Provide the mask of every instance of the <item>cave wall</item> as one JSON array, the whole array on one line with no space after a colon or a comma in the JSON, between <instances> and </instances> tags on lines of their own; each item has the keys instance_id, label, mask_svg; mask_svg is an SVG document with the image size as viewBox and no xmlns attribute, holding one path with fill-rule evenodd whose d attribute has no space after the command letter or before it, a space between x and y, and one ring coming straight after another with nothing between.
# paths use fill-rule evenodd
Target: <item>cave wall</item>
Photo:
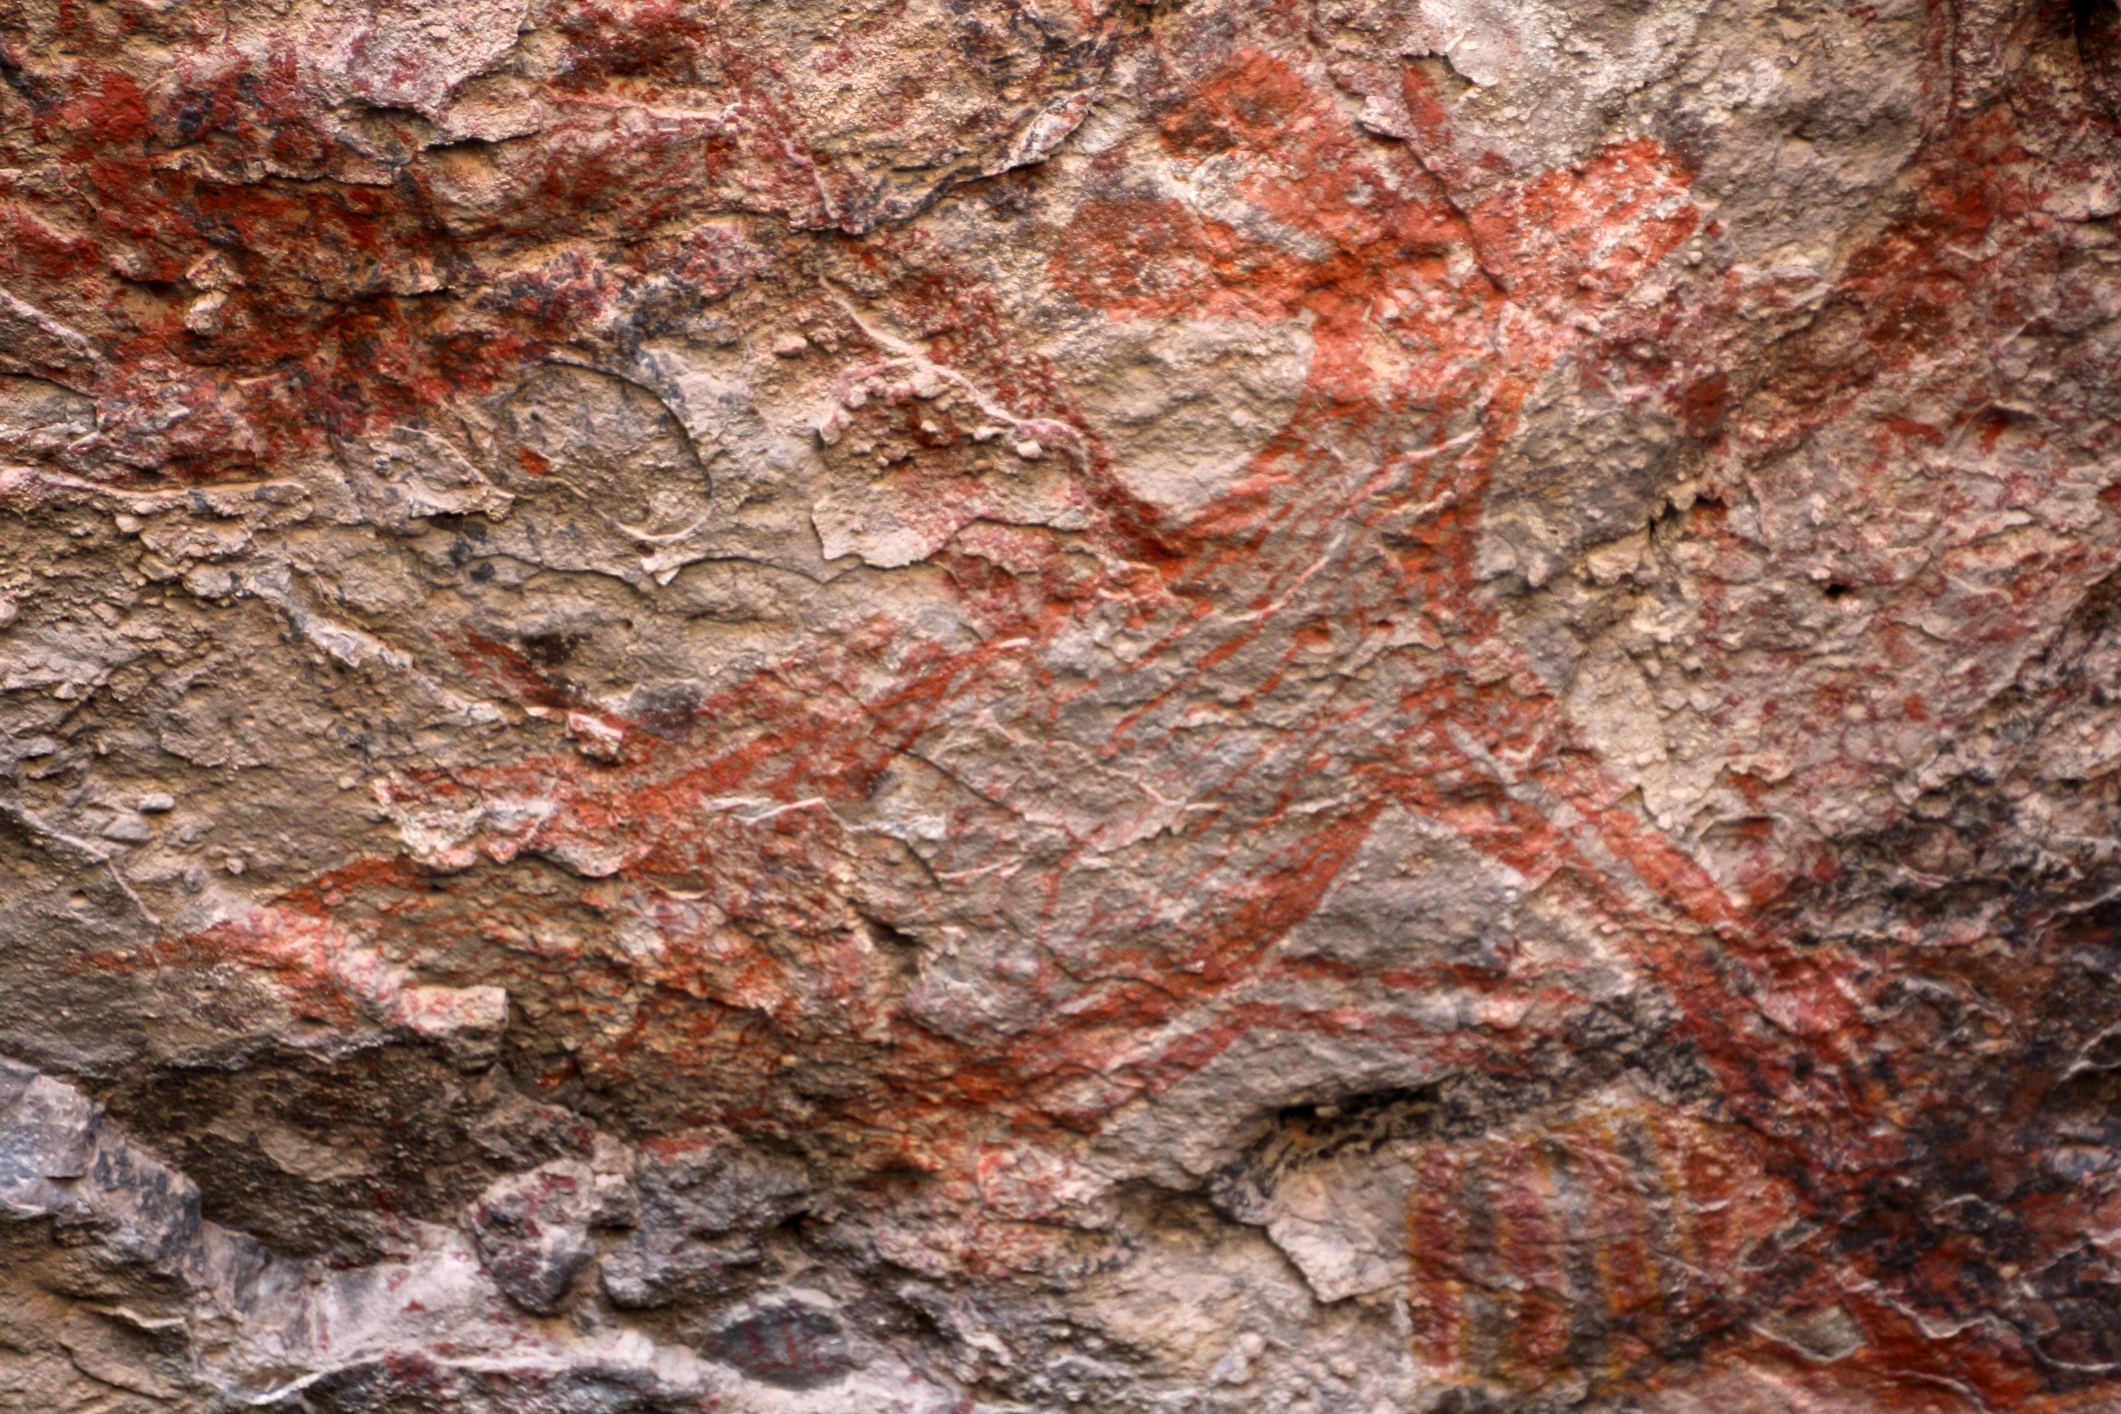
<instances>
[{"instance_id":1,"label":"cave wall","mask_svg":"<svg viewBox=\"0 0 2121 1414\"><path fill-rule=\"evenodd\" d=\"M2121 1398L2121 8L2024 0L1157 0L5 0L0 48L0 1408L38 1411L1386 1414L2094 1410Z\"/></svg>"}]
</instances>

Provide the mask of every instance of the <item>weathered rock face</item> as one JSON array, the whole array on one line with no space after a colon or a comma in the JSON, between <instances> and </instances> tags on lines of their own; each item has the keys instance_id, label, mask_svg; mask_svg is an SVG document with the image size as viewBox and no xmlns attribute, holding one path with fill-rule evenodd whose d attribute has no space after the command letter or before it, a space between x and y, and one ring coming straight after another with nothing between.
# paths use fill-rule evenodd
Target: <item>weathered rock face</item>
<instances>
[{"instance_id":1,"label":"weathered rock face","mask_svg":"<svg viewBox=\"0 0 2121 1414\"><path fill-rule=\"evenodd\" d=\"M841 0L13 0L0 33L0 1407L25 1410L596 1411L2076 1410L2121 1393L2121 13L2112 0L1685 4L1672 0Z\"/></svg>"}]
</instances>

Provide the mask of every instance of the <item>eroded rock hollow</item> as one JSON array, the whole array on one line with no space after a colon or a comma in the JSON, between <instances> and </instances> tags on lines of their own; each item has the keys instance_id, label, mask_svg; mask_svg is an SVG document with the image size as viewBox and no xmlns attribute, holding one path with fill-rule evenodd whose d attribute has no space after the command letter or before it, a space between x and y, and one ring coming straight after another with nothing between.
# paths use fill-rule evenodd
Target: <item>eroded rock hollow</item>
<instances>
[{"instance_id":1,"label":"eroded rock hollow","mask_svg":"<svg viewBox=\"0 0 2121 1414\"><path fill-rule=\"evenodd\" d=\"M1295 1414L2096 1410L2121 1400L2121 240L2121 13L2112 0L1878 0L6 0L0 40L0 1408L20 1411L536 1414Z\"/></svg>"}]
</instances>

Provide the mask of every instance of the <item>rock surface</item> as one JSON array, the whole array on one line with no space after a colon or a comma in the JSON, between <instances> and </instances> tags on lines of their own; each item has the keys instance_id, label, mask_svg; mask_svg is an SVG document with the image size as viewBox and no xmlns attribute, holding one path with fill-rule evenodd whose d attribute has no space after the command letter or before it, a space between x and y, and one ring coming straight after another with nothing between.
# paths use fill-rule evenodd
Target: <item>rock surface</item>
<instances>
[{"instance_id":1,"label":"rock surface","mask_svg":"<svg viewBox=\"0 0 2121 1414\"><path fill-rule=\"evenodd\" d=\"M2121 19L2114 2L1653 0L10 0L0 24L0 1407L37 1411L1182 1412L2093 1410L2121 1398Z\"/></svg>"}]
</instances>

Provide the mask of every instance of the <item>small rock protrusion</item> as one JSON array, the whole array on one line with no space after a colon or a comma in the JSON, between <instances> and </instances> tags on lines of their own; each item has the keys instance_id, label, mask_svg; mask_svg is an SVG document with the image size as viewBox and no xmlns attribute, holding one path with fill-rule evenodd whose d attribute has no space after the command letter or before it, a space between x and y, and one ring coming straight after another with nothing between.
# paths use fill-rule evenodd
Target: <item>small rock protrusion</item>
<instances>
[{"instance_id":1,"label":"small rock protrusion","mask_svg":"<svg viewBox=\"0 0 2121 1414\"><path fill-rule=\"evenodd\" d=\"M802 356L810 347L809 341L802 334L790 332L776 339L771 350L777 358L794 359Z\"/></svg>"},{"instance_id":2,"label":"small rock protrusion","mask_svg":"<svg viewBox=\"0 0 2121 1414\"><path fill-rule=\"evenodd\" d=\"M0 1108L0 1197L18 1208L36 1206L33 1199L41 1194L54 1196L48 1182L77 1179L88 1173L94 1150L98 1115L93 1105L76 1088L38 1073L19 1091L9 1106Z\"/></svg>"},{"instance_id":3,"label":"small rock protrusion","mask_svg":"<svg viewBox=\"0 0 2121 1414\"><path fill-rule=\"evenodd\" d=\"M153 839L153 831L148 822L132 812L122 812L100 830L102 837L120 843L132 845L145 844Z\"/></svg>"},{"instance_id":4,"label":"small rock protrusion","mask_svg":"<svg viewBox=\"0 0 2121 1414\"><path fill-rule=\"evenodd\" d=\"M227 569L219 566L201 565L192 568L183 575L183 587L197 599L212 601L223 600L234 594L237 587L235 576Z\"/></svg>"},{"instance_id":5,"label":"small rock protrusion","mask_svg":"<svg viewBox=\"0 0 2121 1414\"><path fill-rule=\"evenodd\" d=\"M172 794L165 792L152 792L142 797L136 808L142 814L154 814L167 813L175 808L176 801Z\"/></svg>"},{"instance_id":6,"label":"small rock protrusion","mask_svg":"<svg viewBox=\"0 0 2121 1414\"><path fill-rule=\"evenodd\" d=\"M1242 1386L1253 1378L1252 1362L1265 1352L1266 1339L1256 1331L1243 1332L1210 1372L1210 1378L1218 1384L1230 1386Z\"/></svg>"},{"instance_id":7,"label":"small rock protrusion","mask_svg":"<svg viewBox=\"0 0 2121 1414\"><path fill-rule=\"evenodd\" d=\"M590 1228L624 1223L631 1213L631 1194L623 1178L576 1160L561 1160L495 1181L464 1214L486 1272L511 1301L536 1315L554 1315L595 1253Z\"/></svg>"},{"instance_id":8,"label":"small rock protrusion","mask_svg":"<svg viewBox=\"0 0 2121 1414\"><path fill-rule=\"evenodd\" d=\"M221 332L225 326L224 308L229 300L223 291L214 291L198 297L190 303L183 318L184 325L191 332L202 337L210 337Z\"/></svg>"},{"instance_id":9,"label":"small rock protrusion","mask_svg":"<svg viewBox=\"0 0 2121 1414\"><path fill-rule=\"evenodd\" d=\"M1034 440L1026 439L1017 442L1013 445L1013 449L1017 456L1025 460L1037 460L1043 456L1044 450L1041 444Z\"/></svg>"},{"instance_id":10,"label":"small rock protrusion","mask_svg":"<svg viewBox=\"0 0 2121 1414\"><path fill-rule=\"evenodd\" d=\"M779 1156L757 1151L719 1132L696 1132L644 1162L634 1177L641 1197L638 1224L623 1244L605 1258L600 1272L604 1293L617 1306L632 1309L656 1307L686 1296L721 1292L731 1269L756 1263L763 1255L759 1236L806 1207L811 1184L801 1167Z\"/></svg>"},{"instance_id":11,"label":"small rock protrusion","mask_svg":"<svg viewBox=\"0 0 2121 1414\"><path fill-rule=\"evenodd\" d=\"M624 730L598 716L583 712L570 712L566 719L565 734L575 742L577 750L584 758L605 763L614 763L623 756Z\"/></svg>"},{"instance_id":12,"label":"small rock protrusion","mask_svg":"<svg viewBox=\"0 0 2121 1414\"><path fill-rule=\"evenodd\" d=\"M707 1353L733 1366L752 1378L787 1388L809 1388L836 1381L851 1370L854 1363L836 1305L828 1297L806 1290L790 1289L744 1307L707 1341Z\"/></svg>"},{"instance_id":13,"label":"small rock protrusion","mask_svg":"<svg viewBox=\"0 0 2121 1414\"><path fill-rule=\"evenodd\" d=\"M404 989L396 998L394 1019L415 1033L438 1042L460 1069L468 1071L483 1069L497 1059L501 1040L508 1024L509 1002L505 989L491 986L456 987L415 986Z\"/></svg>"}]
</instances>

